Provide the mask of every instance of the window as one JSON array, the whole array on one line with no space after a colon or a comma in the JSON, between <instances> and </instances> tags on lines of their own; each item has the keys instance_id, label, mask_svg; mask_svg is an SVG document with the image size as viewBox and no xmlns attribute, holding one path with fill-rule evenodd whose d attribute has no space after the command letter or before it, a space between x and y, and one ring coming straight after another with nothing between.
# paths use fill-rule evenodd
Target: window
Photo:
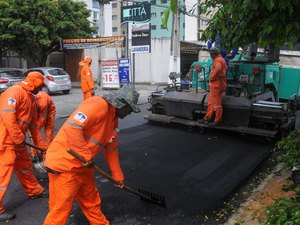
<instances>
[{"instance_id":1,"label":"window","mask_svg":"<svg viewBox=\"0 0 300 225\"><path fill-rule=\"evenodd\" d=\"M163 16L164 12L161 12L161 18Z\"/></svg>"},{"instance_id":2,"label":"window","mask_svg":"<svg viewBox=\"0 0 300 225\"><path fill-rule=\"evenodd\" d=\"M92 8L94 8L99 9L100 7L99 1L93 0L92 3Z\"/></svg>"},{"instance_id":3,"label":"window","mask_svg":"<svg viewBox=\"0 0 300 225\"><path fill-rule=\"evenodd\" d=\"M161 29L168 29L166 28L162 25L161 24Z\"/></svg>"},{"instance_id":4,"label":"window","mask_svg":"<svg viewBox=\"0 0 300 225\"><path fill-rule=\"evenodd\" d=\"M207 26L206 25L208 24L208 20L201 19L200 21L201 25Z\"/></svg>"},{"instance_id":5,"label":"window","mask_svg":"<svg viewBox=\"0 0 300 225\"><path fill-rule=\"evenodd\" d=\"M156 13L151 13L151 18L156 18Z\"/></svg>"},{"instance_id":6,"label":"window","mask_svg":"<svg viewBox=\"0 0 300 225\"><path fill-rule=\"evenodd\" d=\"M156 25L151 25L151 30L156 30Z\"/></svg>"},{"instance_id":7,"label":"window","mask_svg":"<svg viewBox=\"0 0 300 225\"><path fill-rule=\"evenodd\" d=\"M112 3L112 8L117 8L117 3Z\"/></svg>"},{"instance_id":8,"label":"window","mask_svg":"<svg viewBox=\"0 0 300 225\"><path fill-rule=\"evenodd\" d=\"M152 5L156 5L156 0L151 0L150 3Z\"/></svg>"},{"instance_id":9,"label":"window","mask_svg":"<svg viewBox=\"0 0 300 225\"><path fill-rule=\"evenodd\" d=\"M112 27L112 32L118 32L118 28L116 27Z\"/></svg>"},{"instance_id":10,"label":"window","mask_svg":"<svg viewBox=\"0 0 300 225\"><path fill-rule=\"evenodd\" d=\"M112 15L112 20L117 20L117 15Z\"/></svg>"},{"instance_id":11,"label":"window","mask_svg":"<svg viewBox=\"0 0 300 225\"><path fill-rule=\"evenodd\" d=\"M93 12L93 19L97 19L98 17L98 12L94 11Z\"/></svg>"},{"instance_id":12,"label":"window","mask_svg":"<svg viewBox=\"0 0 300 225\"><path fill-rule=\"evenodd\" d=\"M167 0L161 0L162 5L163 4L166 4L167 2Z\"/></svg>"}]
</instances>

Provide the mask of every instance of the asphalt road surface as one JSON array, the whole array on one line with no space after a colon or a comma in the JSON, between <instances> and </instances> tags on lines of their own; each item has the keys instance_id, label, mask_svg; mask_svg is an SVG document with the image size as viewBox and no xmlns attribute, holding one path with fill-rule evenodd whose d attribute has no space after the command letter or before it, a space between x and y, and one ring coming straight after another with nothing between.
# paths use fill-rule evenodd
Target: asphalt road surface
<instances>
[{"instance_id":1,"label":"asphalt road surface","mask_svg":"<svg viewBox=\"0 0 300 225\"><path fill-rule=\"evenodd\" d=\"M117 188L106 179L96 174L96 180L102 199L102 210L113 225L187 225L200 224L205 213L214 209L256 168L273 147L271 144L263 144L230 132L212 131L205 134L187 132L186 128L149 125L143 119L143 115L147 112L148 104L141 104L142 113L131 115L120 122L121 131L119 136L120 160L126 180L127 185L166 196L167 209L141 200L137 196ZM3 203L8 211L13 211L17 214L17 218L7 224L14 225L41 225L48 211L48 200L44 199L29 200L18 181L14 178ZM58 95L53 97L57 107L58 113L55 129L56 133L68 114L73 111L81 100L80 90L73 90L70 95L64 96ZM83 225L88 224L77 205L75 204L69 223L73 225ZM96 160L97 165L108 171L103 159L103 154L99 154ZM41 183L47 186L47 179L40 179ZM147 92L145 94L140 102L143 103L147 96Z\"/></svg>"}]
</instances>

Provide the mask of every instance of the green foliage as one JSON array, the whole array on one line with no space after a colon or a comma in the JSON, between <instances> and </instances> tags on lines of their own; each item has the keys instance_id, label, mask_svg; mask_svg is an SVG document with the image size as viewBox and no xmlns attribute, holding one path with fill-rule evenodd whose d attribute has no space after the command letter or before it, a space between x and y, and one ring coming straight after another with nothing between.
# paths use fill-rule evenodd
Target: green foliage
<instances>
[{"instance_id":1,"label":"green foliage","mask_svg":"<svg viewBox=\"0 0 300 225\"><path fill-rule=\"evenodd\" d=\"M164 28L167 28L168 21L170 12L171 12L171 8L167 8L169 9L164 10L162 17L162 24Z\"/></svg>"},{"instance_id":2,"label":"green foliage","mask_svg":"<svg viewBox=\"0 0 300 225\"><path fill-rule=\"evenodd\" d=\"M300 14L298 13L300 9L300 2L291 0L267 0L263 1L259 0L246 0L242 1L238 0L233 0L229 1L225 0L205 0L200 6L201 11L206 11L210 7L217 7L219 8L212 18L203 34L202 40L208 40L218 33L223 41L222 42L222 46L229 48L240 46L242 47L250 43L256 42L263 48L267 43L273 46L280 47L287 43L291 46L299 42L300 38Z\"/></svg>"},{"instance_id":3,"label":"green foliage","mask_svg":"<svg viewBox=\"0 0 300 225\"><path fill-rule=\"evenodd\" d=\"M88 10L83 2L74 2L70 0L0 0L0 40L11 50L17 51L22 56L30 58L38 65L45 65L47 57L50 53L59 49L59 43L62 38L84 38L91 37L95 29L91 27L88 18L90 15L90 11Z\"/></svg>"},{"instance_id":4,"label":"green foliage","mask_svg":"<svg viewBox=\"0 0 300 225\"><path fill-rule=\"evenodd\" d=\"M280 197L275 200L274 204L266 209L267 220L266 221L261 223L261 225L296 225L300 224L300 204L296 199L292 198L284 197Z\"/></svg>"},{"instance_id":5,"label":"green foliage","mask_svg":"<svg viewBox=\"0 0 300 225\"><path fill-rule=\"evenodd\" d=\"M285 166L289 169L293 167L293 165L298 164L300 163L300 129L295 130L297 131L291 133L285 138L276 143L276 149L279 150L283 151L284 154L280 156L279 160L284 163Z\"/></svg>"},{"instance_id":6,"label":"green foliage","mask_svg":"<svg viewBox=\"0 0 300 225\"><path fill-rule=\"evenodd\" d=\"M230 49L237 46L242 47L254 42L259 44L260 47L265 47L267 44L276 47L280 47L286 44L290 47L300 42L300 14L298 13L300 10L300 1L288 0L246 0L242 1L238 0L204 0L199 5L199 11L202 15L210 13L214 8L216 12L209 23L207 28L204 32L201 39L204 41L214 37L218 33L221 39L223 47ZM177 4L178 0L171 0L171 5ZM165 25L166 21L162 24Z\"/></svg>"},{"instance_id":7,"label":"green foliage","mask_svg":"<svg viewBox=\"0 0 300 225\"><path fill-rule=\"evenodd\" d=\"M296 198L282 197L277 198L272 206L266 208L267 220L261 223L261 225L296 225L300 224L300 186L295 184L291 185L282 187L284 191L294 191L296 194ZM280 141L276 145L276 149L282 151L285 153L281 156L280 161L284 163L286 167L290 169L293 165L299 163L300 157L300 128L294 132L290 133L290 135Z\"/></svg>"},{"instance_id":8,"label":"green foliage","mask_svg":"<svg viewBox=\"0 0 300 225\"><path fill-rule=\"evenodd\" d=\"M165 10L164 11L163 15L162 16L162 24L164 28L167 28L170 12L176 13L175 12L177 11L178 5L178 0L171 0L170 6Z\"/></svg>"}]
</instances>

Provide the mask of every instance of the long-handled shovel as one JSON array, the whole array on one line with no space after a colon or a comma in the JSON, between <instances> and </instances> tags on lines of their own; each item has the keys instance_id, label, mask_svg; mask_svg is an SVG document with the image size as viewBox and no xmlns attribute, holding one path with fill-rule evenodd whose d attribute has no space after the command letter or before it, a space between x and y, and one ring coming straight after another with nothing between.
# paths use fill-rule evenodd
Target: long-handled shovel
<instances>
[{"instance_id":1,"label":"long-handled shovel","mask_svg":"<svg viewBox=\"0 0 300 225\"><path fill-rule=\"evenodd\" d=\"M166 202L165 197L154 193L143 190L140 189L136 190L126 185L122 188L129 192L138 196L143 200L159 205L166 208ZM112 182L116 184L119 184L116 180L112 179L114 178L104 171L99 167L95 165L93 165L93 168L102 176L106 178ZM70 149L69 149L66 151L79 160L83 163L86 163L85 159L80 155L74 151Z\"/></svg>"},{"instance_id":2,"label":"long-handled shovel","mask_svg":"<svg viewBox=\"0 0 300 225\"><path fill-rule=\"evenodd\" d=\"M36 146L29 143L25 142L25 146L26 145L32 148L35 156L36 156L34 161L32 162L33 164L34 169L40 174L44 174L47 173L47 172L44 165L44 160L42 156L38 154L36 150L41 150L39 151L45 152L46 150L42 148L40 148Z\"/></svg>"},{"instance_id":3,"label":"long-handled shovel","mask_svg":"<svg viewBox=\"0 0 300 225\"><path fill-rule=\"evenodd\" d=\"M42 148L41 148L31 144L27 142L25 142L25 146L26 145L30 147L44 152L45 151L47 150Z\"/></svg>"}]
</instances>

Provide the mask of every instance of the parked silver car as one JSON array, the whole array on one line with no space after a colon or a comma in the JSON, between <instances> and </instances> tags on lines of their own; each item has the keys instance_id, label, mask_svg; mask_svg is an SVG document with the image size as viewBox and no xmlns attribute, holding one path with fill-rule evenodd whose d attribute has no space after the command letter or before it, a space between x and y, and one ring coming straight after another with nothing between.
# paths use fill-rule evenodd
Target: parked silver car
<instances>
[{"instance_id":1,"label":"parked silver car","mask_svg":"<svg viewBox=\"0 0 300 225\"><path fill-rule=\"evenodd\" d=\"M38 67L34 68L31 68L27 70L23 75L27 76L29 72L36 71L37 71L43 74L45 78L44 80L45 84L45 88L42 90L51 95L54 92L62 91L64 94L68 94L70 92L71 88L71 82L70 77L67 72L62 69L63 68L49 67Z\"/></svg>"},{"instance_id":2,"label":"parked silver car","mask_svg":"<svg viewBox=\"0 0 300 225\"><path fill-rule=\"evenodd\" d=\"M24 80L25 76L24 78L23 73L21 69L13 68L0 68L0 93L1 93L11 86L23 80Z\"/></svg>"}]
</instances>

